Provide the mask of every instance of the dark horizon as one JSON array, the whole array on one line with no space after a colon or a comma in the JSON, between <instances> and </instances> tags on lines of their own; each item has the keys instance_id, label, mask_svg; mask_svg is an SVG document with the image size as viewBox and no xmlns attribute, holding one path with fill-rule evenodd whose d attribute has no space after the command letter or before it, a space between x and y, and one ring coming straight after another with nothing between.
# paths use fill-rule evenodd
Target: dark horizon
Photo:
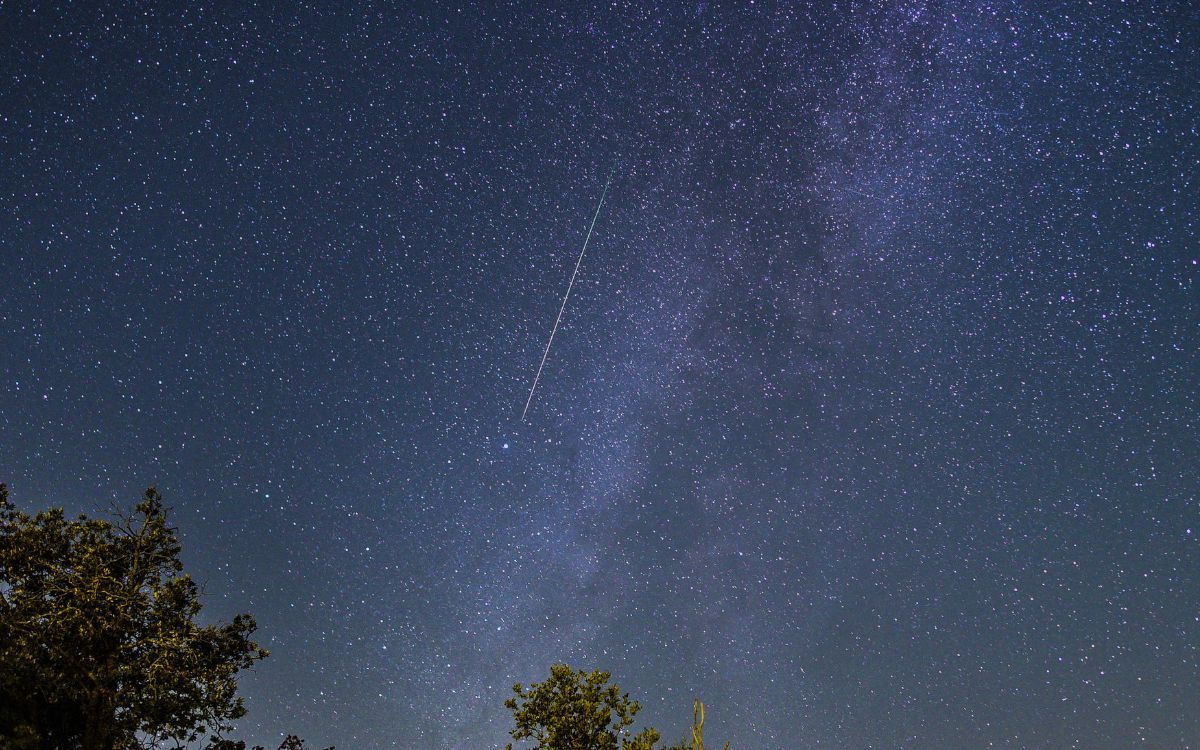
<instances>
[{"instance_id":1,"label":"dark horizon","mask_svg":"<svg viewBox=\"0 0 1200 750\"><path fill-rule=\"evenodd\" d=\"M741 750L792 748L1061 748L1200 747L1200 505L1200 326L1197 182L1200 177L1200 16L1185 4L923 3L650 7L517 4L489 10L365 3L212 9L174 2L135 8L86 3L0 5L0 254L0 475L21 507L102 513L156 484L172 507L188 567L206 587L206 619L253 612L270 657L241 680L250 714L238 725L251 744L293 731L320 747L503 747L510 685L542 678L552 661L610 671L669 742L685 733L696 696L708 705L707 731ZM520 413L602 187L615 173L525 422Z\"/></svg>"}]
</instances>

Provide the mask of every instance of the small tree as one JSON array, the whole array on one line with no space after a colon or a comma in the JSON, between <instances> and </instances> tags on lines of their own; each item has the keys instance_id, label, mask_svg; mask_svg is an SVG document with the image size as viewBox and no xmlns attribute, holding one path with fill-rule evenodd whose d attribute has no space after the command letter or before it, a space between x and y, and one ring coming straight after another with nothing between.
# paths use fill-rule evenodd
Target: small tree
<instances>
[{"instance_id":1,"label":"small tree","mask_svg":"<svg viewBox=\"0 0 1200 750\"><path fill-rule=\"evenodd\" d=\"M635 736L630 736L630 727L641 707L614 685L607 685L611 674L601 671L586 672L573 670L565 664L554 664L551 669L551 675L545 682L531 684L527 689L517 683L513 688L515 696L506 701L505 706L512 711L516 727L509 733L514 740L534 740L536 750L618 750L651 750L661 735L652 728L646 728ZM506 750L513 750L510 742Z\"/></svg>"},{"instance_id":2,"label":"small tree","mask_svg":"<svg viewBox=\"0 0 1200 750\"><path fill-rule=\"evenodd\" d=\"M133 513L112 522L85 517L67 521L61 508L28 516L11 506L6 487L0 484L0 750L77 747L86 750L123 750L189 744L209 736L213 748L236 744L218 739L245 710L237 692L236 673L268 655L250 639L256 624L249 615L236 615L231 623L201 627L195 620L201 609L197 585L182 570L177 533L167 523L160 493L150 487Z\"/></svg>"}]
</instances>

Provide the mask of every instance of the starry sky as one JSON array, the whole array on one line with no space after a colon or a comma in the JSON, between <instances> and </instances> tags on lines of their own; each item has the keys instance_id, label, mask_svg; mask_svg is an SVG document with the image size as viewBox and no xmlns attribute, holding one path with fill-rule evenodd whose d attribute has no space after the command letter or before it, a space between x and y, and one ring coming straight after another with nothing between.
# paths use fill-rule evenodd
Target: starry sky
<instances>
[{"instance_id":1,"label":"starry sky","mask_svg":"<svg viewBox=\"0 0 1200 750\"><path fill-rule=\"evenodd\" d=\"M810 748L1200 748L1200 296L1200 15L1188 2L928 2L700 3L442 5L347 3L2 3L0 15L0 473L18 505L103 513L155 483L169 500L211 619L250 610L272 655L241 681L249 709L240 736L268 744L287 731L342 748L487 748L504 744L509 685L544 678L552 661L610 670L669 741L684 735L694 695L708 702L707 736L746 750ZM611 186L526 421L519 415L601 189L611 169Z\"/></svg>"}]
</instances>

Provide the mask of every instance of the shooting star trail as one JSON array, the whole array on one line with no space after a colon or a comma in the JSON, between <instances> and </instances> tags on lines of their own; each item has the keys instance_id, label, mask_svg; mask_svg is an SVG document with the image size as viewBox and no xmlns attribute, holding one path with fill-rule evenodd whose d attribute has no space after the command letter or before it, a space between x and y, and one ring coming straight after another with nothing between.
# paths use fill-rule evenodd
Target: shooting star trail
<instances>
[{"instance_id":1,"label":"shooting star trail","mask_svg":"<svg viewBox=\"0 0 1200 750\"><path fill-rule=\"evenodd\" d=\"M553 326L521 416L521 421L525 420L556 333L560 323L571 292L589 242L615 172L615 166L610 173L604 187L599 201L590 224L580 253Z\"/></svg>"}]
</instances>

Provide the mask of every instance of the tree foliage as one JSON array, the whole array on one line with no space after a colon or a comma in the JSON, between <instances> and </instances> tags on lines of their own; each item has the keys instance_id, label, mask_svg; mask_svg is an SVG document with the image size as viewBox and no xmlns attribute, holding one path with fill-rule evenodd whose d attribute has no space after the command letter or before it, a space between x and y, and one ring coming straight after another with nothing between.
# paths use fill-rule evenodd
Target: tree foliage
<instances>
[{"instance_id":1,"label":"tree foliage","mask_svg":"<svg viewBox=\"0 0 1200 750\"><path fill-rule=\"evenodd\" d=\"M236 686L236 673L268 655L250 639L256 624L249 615L238 615L228 624L201 626L195 621L201 609L198 586L182 569L177 531L168 525L160 493L150 487L132 513L107 522L82 516L70 521L59 508L29 516L10 504L6 487L0 484L0 750L32 750L36 748L76 748L106 750L180 746L210 737L213 748L227 745L220 737L245 710Z\"/></svg>"},{"instance_id":2,"label":"tree foliage","mask_svg":"<svg viewBox=\"0 0 1200 750\"><path fill-rule=\"evenodd\" d=\"M546 682L531 684L527 689L517 683L513 688L515 695L504 703L513 713L515 728L509 733L514 740L533 740L536 750L618 750L651 750L661 735L651 727L633 736L629 729L641 706L621 692L617 686L608 684L611 674L601 671L586 672L573 670L565 664L554 664ZM506 749L512 750L511 742Z\"/></svg>"},{"instance_id":3,"label":"tree foliage","mask_svg":"<svg viewBox=\"0 0 1200 750\"><path fill-rule=\"evenodd\" d=\"M309 746L300 737L293 735L287 735L279 746L277 750L310 750ZM245 750L247 745L242 741L236 741L220 739L209 745L208 750ZM253 750L265 750L263 746L255 746ZM331 746L323 749L326 750L336 750Z\"/></svg>"}]
</instances>

